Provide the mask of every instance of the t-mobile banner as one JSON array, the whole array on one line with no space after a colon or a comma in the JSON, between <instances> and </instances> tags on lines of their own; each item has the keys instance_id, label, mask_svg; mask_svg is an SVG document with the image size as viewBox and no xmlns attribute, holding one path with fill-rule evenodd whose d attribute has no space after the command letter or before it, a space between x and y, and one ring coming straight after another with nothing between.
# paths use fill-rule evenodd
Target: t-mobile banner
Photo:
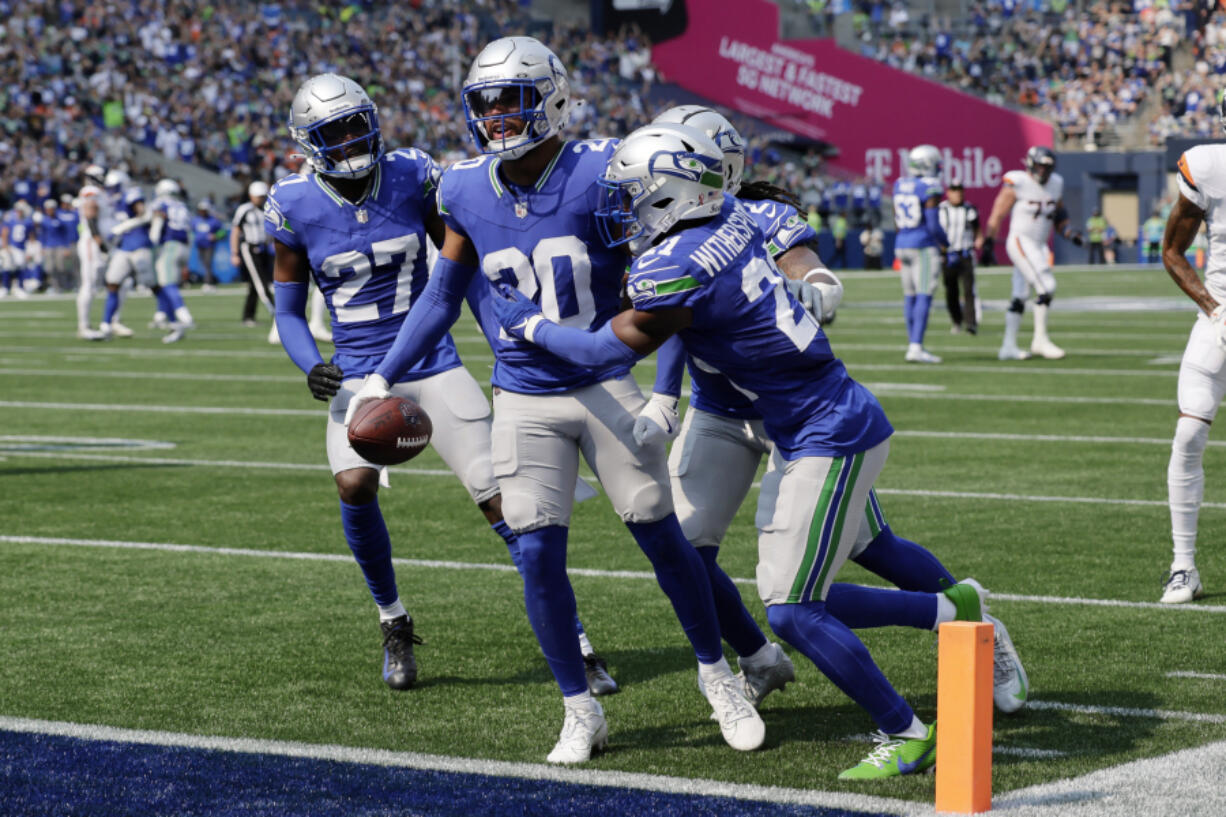
<instances>
[{"instance_id":1,"label":"t-mobile banner","mask_svg":"<svg viewBox=\"0 0 1226 817\"><path fill-rule=\"evenodd\" d=\"M832 39L779 41L778 7L768 0L690 0L686 34L653 47L652 59L668 81L771 124L837 146L841 154L830 163L853 174L889 183L905 172L908 149L922 143L936 145L943 153L945 182L964 184L967 198L980 208L984 221L1005 171L1021 168L1026 149L1033 144L1052 145L1053 126L1034 117L1019 114L839 48ZM719 11L735 7L735 14Z\"/></svg>"}]
</instances>

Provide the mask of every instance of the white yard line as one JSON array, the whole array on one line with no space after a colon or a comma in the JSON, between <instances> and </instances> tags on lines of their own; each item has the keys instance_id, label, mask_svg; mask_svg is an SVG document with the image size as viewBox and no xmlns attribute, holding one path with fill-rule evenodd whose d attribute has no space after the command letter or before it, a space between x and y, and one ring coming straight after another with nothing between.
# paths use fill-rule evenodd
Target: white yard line
<instances>
[{"instance_id":1,"label":"white yard line","mask_svg":"<svg viewBox=\"0 0 1226 817\"><path fill-rule=\"evenodd\" d=\"M258 558L335 562L349 564L352 560L351 555L338 553L317 553L135 541L20 535L0 535L0 543L82 547L125 550L138 550ZM1015 602L1057 605L1092 606L1159 610L1173 613L1184 612L1226 614L1226 606L1201 604L1167 605L1152 602L1011 594L993 592L991 599ZM507 563L478 563L443 560L406 559L397 557L392 560L396 565L435 569L514 572L514 566ZM608 579L655 580L654 572L647 571L607 570L569 567L568 572L574 576ZM734 578L735 583L749 586L756 583L754 579Z\"/></svg>"},{"instance_id":2,"label":"white yard line","mask_svg":"<svg viewBox=\"0 0 1226 817\"><path fill-rule=\"evenodd\" d=\"M1156 369L1100 369L1038 366L1032 367L994 365L943 364L939 367L922 370L925 376L936 376L948 373L978 373L1009 376L1056 375L1122 377L1176 377L1178 373L1177 366L1168 370ZM854 375L862 371L897 371L916 372L915 364L902 363L896 364L882 364L850 362L845 361L848 370ZM1176 357L1172 362L1177 365L1182 357Z\"/></svg>"},{"instance_id":3,"label":"white yard line","mask_svg":"<svg viewBox=\"0 0 1226 817\"><path fill-rule=\"evenodd\" d=\"M1183 678L1213 680L1226 680L1226 674L1207 673L1191 671L1172 671L1164 674L1169 678Z\"/></svg>"}]
</instances>

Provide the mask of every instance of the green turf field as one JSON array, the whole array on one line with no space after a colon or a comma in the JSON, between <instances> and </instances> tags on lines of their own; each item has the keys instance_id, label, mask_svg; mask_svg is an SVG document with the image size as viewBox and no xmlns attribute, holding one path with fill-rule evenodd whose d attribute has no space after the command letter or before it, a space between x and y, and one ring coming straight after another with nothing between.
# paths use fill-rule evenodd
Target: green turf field
<instances>
[{"instance_id":1,"label":"green turf field","mask_svg":"<svg viewBox=\"0 0 1226 817\"><path fill-rule=\"evenodd\" d=\"M266 343L266 330L240 327L238 297L187 293L201 328L169 348L146 326L153 301L133 297L124 313L137 338L93 345L75 339L70 299L0 300L0 600L0 715L211 735L277 739L541 763L561 725L560 699L530 630L505 549L431 450L392 473L392 488L380 494L398 559L450 562L399 566L400 590L423 638L418 689L393 694L379 680L380 643L373 605L345 545L323 447L324 413L282 351ZM905 341L897 280L887 274L846 273L846 300L829 337L853 375L876 391L898 431L878 488L887 517L900 534L929 546L958 576L972 575L1000 595L991 607L1007 624L1030 674L1036 706L996 722L995 789L1001 792L1226 738L1226 680L1167 673L1226 674L1221 636L1226 606L1226 471L1222 443L1210 442L1198 563L1210 595L1190 608L1154 607L1169 556L1166 474L1178 363L1193 318L1190 306L1161 269L1062 270L1050 332L1069 353L1063 361L996 362L1008 275L983 275L979 289L988 306L980 337L950 336L944 308L934 308L927 347L946 359L940 367L903 364ZM642 555L601 496L576 508L569 565L596 572L573 577L581 615L625 692L606 701L612 743L589 767L930 800L931 776L852 786L834 779L864 753L872 722L797 654L798 683L764 703L766 748L744 755L726 748L696 688L694 658ZM898 629L863 634L883 670L924 718L935 714L935 635ZM754 576L753 496L726 540L722 560L733 577ZM493 358L467 315L455 331L461 354L484 385ZM256 558L262 554L330 554L334 559ZM764 616L751 583L741 589L761 622ZM636 373L648 388L655 371L648 361ZM842 580L874 581L853 565ZM1090 605L1087 598L1142 604Z\"/></svg>"}]
</instances>

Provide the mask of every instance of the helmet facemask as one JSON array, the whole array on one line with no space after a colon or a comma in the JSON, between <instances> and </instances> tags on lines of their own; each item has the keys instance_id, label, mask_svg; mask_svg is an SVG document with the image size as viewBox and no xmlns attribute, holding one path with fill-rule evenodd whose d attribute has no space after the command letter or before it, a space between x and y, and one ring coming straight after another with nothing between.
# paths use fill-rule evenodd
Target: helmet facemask
<instances>
[{"instance_id":1,"label":"helmet facemask","mask_svg":"<svg viewBox=\"0 0 1226 817\"><path fill-rule=\"evenodd\" d=\"M307 161L314 170L322 175L352 178L362 178L369 174L384 151L377 112L373 104L366 104L338 112L307 127L297 128L290 126L292 136L305 152Z\"/></svg>"},{"instance_id":2,"label":"helmet facemask","mask_svg":"<svg viewBox=\"0 0 1226 817\"><path fill-rule=\"evenodd\" d=\"M542 102L555 90L551 79L543 78L536 80L495 81L466 87L463 97L466 117L470 134L483 153L501 154L513 159L524 154L529 147L551 136L550 122Z\"/></svg>"}]
</instances>

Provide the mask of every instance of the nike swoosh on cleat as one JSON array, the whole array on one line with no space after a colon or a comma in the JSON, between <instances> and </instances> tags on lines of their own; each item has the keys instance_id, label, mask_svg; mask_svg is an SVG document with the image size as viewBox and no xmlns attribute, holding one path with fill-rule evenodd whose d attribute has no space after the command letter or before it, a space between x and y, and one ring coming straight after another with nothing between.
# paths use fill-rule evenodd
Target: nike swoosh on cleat
<instances>
[{"instance_id":1,"label":"nike swoosh on cleat","mask_svg":"<svg viewBox=\"0 0 1226 817\"><path fill-rule=\"evenodd\" d=\"M932 747L915 761L910 763L905 763L899 758L895 757L895 763L900 775L904 775L914 772L921 764L925 763L929 756L935 751L935 747Z\"/></svg>"},{"instance_id":2,"label":"nike swoosh on cleat","mask_svg":"<svg viewBox=\"0 0 1226 817\"><path fill-rule=\"evenodd\" d=\"M1017 700L1023 702L1027 701L1028 691L1026 683L1019 674L1018 680L1021 687L1021 692L1013 693L1013 697Z\"/></svg>"}]
</instances>

